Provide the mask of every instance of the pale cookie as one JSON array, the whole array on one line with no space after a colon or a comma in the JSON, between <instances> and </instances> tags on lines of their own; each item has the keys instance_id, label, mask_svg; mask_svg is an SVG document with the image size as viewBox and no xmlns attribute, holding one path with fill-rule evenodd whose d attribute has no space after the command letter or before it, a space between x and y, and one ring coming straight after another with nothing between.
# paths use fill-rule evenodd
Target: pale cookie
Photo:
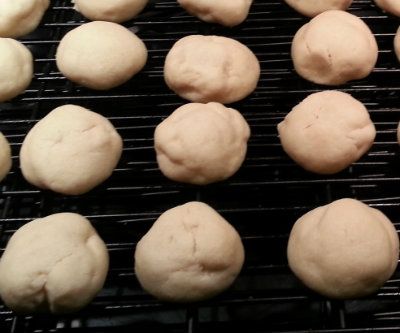
<instances>
[{"instance_id":1,"label":"pale cookie","mask_svg":"<svg viewBox=\"0 0 400 333\"><path fill-rule=\"evenodd\" d=\"M49 0L2 0L0 3L0 37L5 37L16 38L21 37L30 33L36 29L42 19L45 12L49 6L50 2Z\"/></svg>"},{"instance_id":2,"label":"pale cookie","mask_svg":"<svg viewBox=\"0 0 400 333\"><path fill-rule=\"evenodd\" d=\"M0 102L4 102L13 98L24 92L31 82L33 77L33 58L31 53L28 48L21 43L11 38L0 38Z\"/></svg>"},{"instance_id":3,"label":"pale cookie","mask_svg":"<svg viewBox=\"0 0 400 333\"><path fill-rule=\"evenodd\" d=\"M235 280L241 270L244 259L244 249L240 237L234 228L214 210L207 205L199 202L191 202L184 205L173 208L161 215L148 232L137 245L135 255L135 269L136 275L143 288L154 296L162 300L177 302L189 302L198 301L210 298L227 289Z\"/></svg>"},{"instance_id":4,"label":"pale cookie","mask_svg":"<svg viewBox=\"0 0 400 333\"><path fill-rule=\"evenodd\" d=\"M347 10L350 6L354 0L284 0L286 3L298 12L304 15L309 17L313 17L326 11L331 10Z\"/></svg>"},{"instance_id":5,"label":"pale cookie","mask_svg":"<svg viewBox=\"0 0 400 333\"><path fill-rule=\"evenodd\" d=\"M0 132L0 181L1 181L6 177L10 170L12 165L12 160L10 144L9 143L5 136Z\"/></svg>"},{"instance_id":6,"label":"pale cookie","mask_svg":"<svg viewBox=\"0 0 400 333\"><path fill-rule=\"evenodd\" d=\"M330 10L318 15L302 27L296 34L293 40L291 53L295 69L298 74L304 78L317 84L330 85L341 85L353 80L361 79L367 77L373 70L378 58L378 47L374 36L366 24L358 17L343 11L335 10Z\"/></svg>"},{"instance_id":7,"label":"pale cookie","mask_svg":"<svg viewBox=\"0 0 400 333\"><path fill-rule=\"evenodd\" d=\"M331 298L346 299L365 296L378 290L392 275L396 269L399 256L399 241L396 230L388 218L381 212L353 199L342 199L325 206L314 209L300 218L295 224L290 234L287 253L290 267L297 277L308 287L321 294Z\"/></svg>"},{"instance_id":8,"label":"pale cookie","mask_svg":"<svg viewBox=\"0 0 400 333\"><path fill-rule=\"evenodd\" d=\"M6 305L14 311L24 313L42 312L63 313L76 311L87 305L102 288L108 271L108 253L105 245L87 219L77 214L69 213L59 213L35 220L18 229L11 238L0 261L0 295Z\"/></svg>"},{"instance_id":9,"label":"pale cookie","mask_svg":"<svg viewBox=\"0 0 400 333\"><path fill-rule=\"evenodd\" d=\"M120 158L122 151L122 140L111 123L101 115L76 105L65 105L55 109L35 125L24 139L20 154L21 169L24 176L29 182L38 187L69 195L79 195L89 191L110 177Z\"/></svg>"},{"instance_id":10,"label":"pale cookie","mask_svg":"<svg viewBox=\"0 0 400 333\"><path fill-rule=\"evenodd\" d=\"M398 0L374 0L375 4L383 10L396 16L400 16L400 1Z\"/></svg>"},{"instance_id":11,"label":"pale cookie","mask_svg":"<svg viewBox=\"0 0 400 333\"><path fill-rule=\"evenodd\" d=\"M119 24L101 21L94 21L80 26L67 33L62 39L58 47L56 55L56 62L59 69L66 78L81 85L92 89L101 90L107 90L125 83L141 70L147 62L147 49L144 43L132 32Z\"/></svg>"},{"instance_id":12,"label":"pale cookie","mask_svg":"<svg viewBox=\"0 0 400 333\"><path fill-rule=\"evenodd\" d=\"M215 23L230 27L235 26L243 22L248 16L250 7L253 1L254 0L231 0L227 1L221 0L178 0L178 3L189 13L206 22Z\"/></svg>"},{"instance_id":13,"label":"pale cookie","mask_svg":"<svg viewBox=\"0 0 400 333\"><path fill-rule=\"evenodd\" d=\"M164 72L165 80L170 89L185 99L195 102L208 103L206 102L232 103L241 100L253 92L257 86L260 74L260 65L258 59L249 48L233 39L224 37L214 36L191 35L183 38L176 42L166 57Z\"/></svg>"},{"instance_id":14,"label":"pale cookie","mask_svg":"<svg viewBox=\"0 0 400 333\"><path fill-rule=\"evenodd\" d=\"M75 4L74 8L84 16L89 19L95 21L106 21L118 23L124 22L129 20L133 18L137 15L144 9L148 2L148 0L111 0L72 0Z\"/></svg>"},{"instance_id":15,"label":"pale cookie","mask_svg":"<svg viewBox=\"0 0 400 333\"><path fill-rule=\"evenodd\" d=\"M371 120L368 112L364 105L348 94L337 91L323 91L309 96L293 109L278 126L278 130L283 148L289 156L305 169L312 172L323 174L331 174L339 172L358 160L369 150L373 143L376 133L375 127Z\"/></svg>"},{"instance_id":16,"label":"pale cookie","mask_svg":"<svg viewBox=\"0 0 400 333\"><path fill-rule=\"evenodd\" d=\"M397 133L397 140L400 146L400 123L398 124Z\"/></svg>"},{"instance_id":17,"label":"pale cookie","mask_svg":"<svg viewBox=\"0 0 400 333\"><path fill-rule=\"evenodd\" d=\"M394 44L394 48L397 59L400 61L400 27L397 31L396 36L395 34Z\"/></svg>"},{"instance_id":18,"label":"pale cookie","mask_svg":"<svg viewBox=\"0 0 400 333\"><path fill-rule=\"evenodd\" d=\"M250 134L250 129L246 121L238 111L228 108L218 103L201 104L197 103L190 103L179 108L175 111L156 128L155 135L155 147L159 167L165 176L176 181L194 184L203 185L229 178L240 168L246 155L248 141Z\"/></svg>"}]
</instances>

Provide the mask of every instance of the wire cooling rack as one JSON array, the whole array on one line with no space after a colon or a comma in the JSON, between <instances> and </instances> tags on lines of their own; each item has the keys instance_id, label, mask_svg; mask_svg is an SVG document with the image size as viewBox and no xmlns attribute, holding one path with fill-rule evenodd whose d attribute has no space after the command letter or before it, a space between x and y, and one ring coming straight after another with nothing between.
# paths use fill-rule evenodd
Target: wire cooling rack
<instances>
[{"instance_id":1,"label":"wire cooling rack","mask_svg":"<svg viewBox=\"0 0 400 333\"><path fill-rule=\"evenodd\" d=\"M340 90L347 91L367 105L378 132L376 142L369 154L344 172L334 176L316 176L301 170L284 153L279 143L276 126L296 103L321 87L306 82L294 73L290 57L290 46L293 35L307 20L277 0L255 0L248 20L239 27L229 29L201 22L185 13L174 1L152 1L138 18L126 24L144 40L149 50L149 61L143 72L121 87L105 92L95 92L69 83L57 70L54 58L58 43L64 34L85 21L66 0L52 0L51 7L38 30L23 40L35 56L35 78L27 92L10 103L0 103L0 129L11 142L14 162L12 172L0 186L0 247L2 251L15 230L32 219L63 211L79 212L89 218L107 244L111 258L110 272L104 289L87 308L76 314L65 316L38 315L32 316L18 316L0 304L0 333L81 332L247 332L400 332L399 272L376 294L360 300L331 301L314 294L301 285L289 271L285 255L288 235L295 220L308 210L342 197L354 197L382 210L399 228L400 182L400 159L395 130L399 119L400 66L392 49L394 35L400 21L383 13L369 1L355 0L350 11L365 20L376 36L380 49L379 61L372 75L366 79L343 86ZM246 44L257 54L263 68L259 87L251 97L234 105L245 116L252 128L248 157L242 169L228 181L201 188L174 183L164 178L158 170L153 149L153 131L158 123L184 102L165 87L162 76L163 62L166 54L175 41L189 34L213 34L230 36ZM141 290L133 272L133 254L136 243L163 211L191 200L201 200L211 205L235 226L242 236L247 255L244 269L234 286L221 296L203 303L189 306L160 303ZM35 123L54 108L65 103L79 104L100 113L110 119L125 140L123 157L112 177L97 189L81 197L67 197L36 189L24 181L18 166L18 154L24 136Z\"/></svg>"}]
</instances>

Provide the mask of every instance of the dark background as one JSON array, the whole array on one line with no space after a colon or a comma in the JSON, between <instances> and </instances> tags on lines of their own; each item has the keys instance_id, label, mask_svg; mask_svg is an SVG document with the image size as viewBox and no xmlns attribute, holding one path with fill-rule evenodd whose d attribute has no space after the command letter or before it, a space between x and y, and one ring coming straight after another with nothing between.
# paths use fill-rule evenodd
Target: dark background
<instances>
[{"instance_id":1,"label":"dark background","mask_svg":"<svg viewBox=\"0 0 400 333\"><path fill-rule=\"evenodd\" d=\"M310 209L342 197L357 198L385 212L399 229L400 179L399 148L396 142L396 131L399 115L400 66L391 48L400 21L383 13L367 0L355 0L350 11L364 19L376 35L380 49L379 61L375 70L367 79L340 87L365 103L377 128L377 139L370 153L344 172L330 177L312 175L297 167L284 153L279 143L276 126L293 107L310 93L324 88L306 82L294 73L289 51L293 34L308 20L277 0L255 0L248 20L241 26L231 29L205 23L187 15L174 1L152 1L138 18L126 24L144 40L149 50L149 61L144 70L127 84L107 92L96 92L76 86L63 78L56 68L54 56L59 41L65 33L85 21L66 0L52 0L52 5L39 29L23 40L35 56L35 77L27 92L10 103L0 103L0 129L11 142L14 162L12 172L0 186L0 246L2 250L15 230L32 219L54 213L66 211L77 212L89 218L107 244L111 257L111 267L105 287L92 304L79 313L68 316L17 316L0 304L0 333L31 333L67 331L80 332L266 332L362 332L374 327L374 332L400 331L399 273L376 294L361 300L331 301L314 294L302 286L288 270L286 258L287 235L296 219ZM184 102L168 90L163 82L162 71L165 55L177 39L194 33L230 36L246 44L257 54L262 66L260 85L251 97L234 105L245 116L252 128L248 157L239 173L226 182L201 188L174 183L164 178L158 170L153 149L153 132L156 125ZM235 226L242 236L247 255L243 272L233 287L218 298L193 306L171 305L158 302L141 290L133 272L133 254L136 243L162 212L177 205L196 199L210 204ZM79 197L66 197L36 189L23 180L19 169L18 154L25 135L34 124L55 107L67 103L79 104L108 117L117 128L124 140L124 153L116 171L109 180L92 192Z\"/></svg>"}]
</instances>

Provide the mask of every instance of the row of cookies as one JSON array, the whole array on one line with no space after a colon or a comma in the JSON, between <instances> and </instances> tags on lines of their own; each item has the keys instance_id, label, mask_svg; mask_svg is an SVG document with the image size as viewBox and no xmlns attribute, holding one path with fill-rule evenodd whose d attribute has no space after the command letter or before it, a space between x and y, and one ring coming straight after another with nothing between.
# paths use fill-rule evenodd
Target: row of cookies
<instances>
[{"instance_id":1,"label":"row of cookies","mask_svg":"<svg viewBox=\"0 0 400 333\"><path fill-rule=\"evenodd\" d=\"M23 313L44 312L61 313L77 311L88 304L102 288L108 272L109 258L106 246L88 220L78 214L59 213L29 222L15 232L9 241L0 261L0 295L6 305L15 311ZM290 234L287 250L289 266L297 277L307 286L317 292L330 298L345 299L360 297L376 292L392 275L396 268L399 257L399 240L396 230L390 220L381 212L353 199L342 199L312 210L297 220ZM235 280L242 268L245 253L239 234L227 221L208 205L200 202L190 202L169 210L162 214L138 243L134 255L134 267L137 278L144 289L157 298L164 301L185 303L206 300L226 290Z\"/></svg>"}]
</instances>

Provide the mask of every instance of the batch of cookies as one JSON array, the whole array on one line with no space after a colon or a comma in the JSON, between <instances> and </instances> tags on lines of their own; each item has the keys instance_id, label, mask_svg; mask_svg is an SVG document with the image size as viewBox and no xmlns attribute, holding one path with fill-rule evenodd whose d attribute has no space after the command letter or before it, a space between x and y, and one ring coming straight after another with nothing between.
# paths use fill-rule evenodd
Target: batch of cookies
<instances>
[{"instance_id":1,"label":"batch of cookies","mask_svg":"<svg viewBox=\"0 0 400 333\"><path fill-rule=\"evenodd\" d=\"M261 67L256 55L246 46L233 39L221 36L190 35L177 41L165 59L164 76L167 86L178 95L191 102L180 107L156 127L154 135L154 146L160 171L172 181L203 186L228 179L238 171L246 157L250 128L241 112L223 105L239 101L253 93L259 82ZM108 272L109 258L106 246L88 220L79 214L59 213L29 222L13 234L0 260L0 297L11 310L23 313L42 311L61 313L76 311L87 305L102 288ZM365 296L378 290L394 273L399 256L399 242L396 229L383 213L354 199L343 199L310 211L296 222L290 235L287 252L290 268L307 287L327 297L343 299ZM190 202L164 212L137 245L135 252L135 274L143 288L159 300L188 303L208 299L229 288L241 271L245 258L244 247L236 230L210 206L200 202ZM123 153L123 140L109 120L97 113L77 105L61 105L35 124L24 139L20 153L20 168L25 179L36 187L67 195L81 195L90 191L111 176ZM75 0L75 9L92 22L83 24L67 33L60 41L56 55L57 67L67 79L89 89L106 90L122 85L143 69L148 57L146 45L132 32L118 23L129 21L145 9L149 0ZM327 175L340 172L361 158L372 147L376 132L366 107L350 95L339 91L327 90L310 95L292 110L277 127L284 151L299 165L310 172ZM284 0L289 6L312 19L297 31L292 44L292 58L296 72L306 80L326 86L336 86L369 76L378 60L378 48L374 35L361 19L346 12L353 0L330 1ZM29 50L15 39L30 33L37 27L50 4L49 0L20 0L2 0L0 6L0 102L7 101L22 93L29 85L33 76L33 58ZM253 0L206 1L198 0L177 0L186 11L204 21L232 27L246 20ZM0 134L0 179L5 178L11 167L11 151L6 138ZM400 17L400 1L374 0L384 10ZM400 59L400 34L397 34L395 49Z\"/></svg>"}]
</instances>

